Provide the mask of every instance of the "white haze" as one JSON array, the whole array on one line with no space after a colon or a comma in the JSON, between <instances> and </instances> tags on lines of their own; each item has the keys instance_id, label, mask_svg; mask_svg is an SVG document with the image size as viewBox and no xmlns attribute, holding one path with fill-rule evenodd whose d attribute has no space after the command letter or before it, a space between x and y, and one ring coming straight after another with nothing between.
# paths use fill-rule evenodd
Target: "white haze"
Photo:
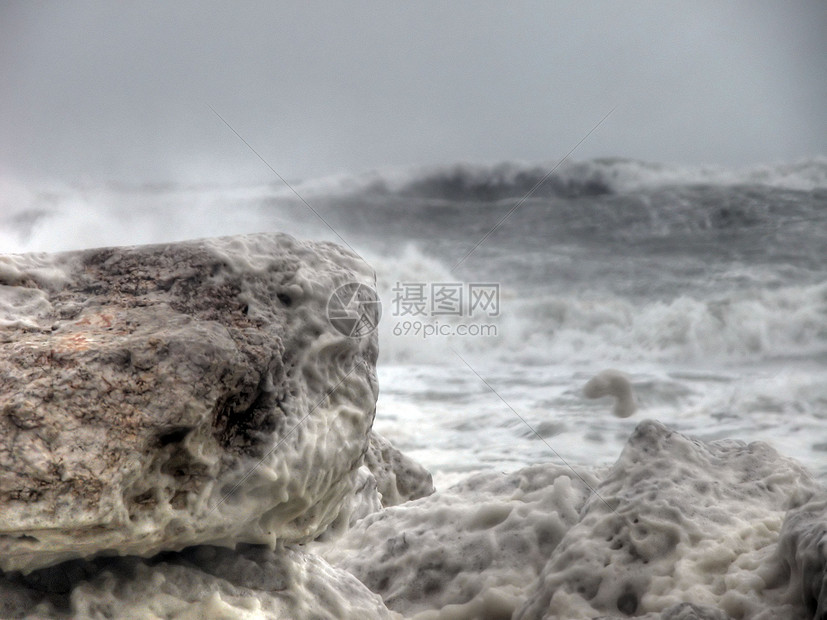
<instances>
[{"instance_id":1,"label":"white haze","mask_svg":"<svg viewBox=\"0 0 827 620\"><path fill-rule=\"evenodd\" d=\"M210 105L282 175L294 180L394 166L457 162L547 161L562 157L612 109L616 110L578 149L575 157L620 156L654 161L735 166L796 160L827 153L827 6L823 2L645 3L515 2L396 3L140 2L126 4L88 1L69 3L4 2L0 14L0 175L73 184L116 180L132 182L270 182L274 174L211 112Z\"/></svg>"}]
</instances>

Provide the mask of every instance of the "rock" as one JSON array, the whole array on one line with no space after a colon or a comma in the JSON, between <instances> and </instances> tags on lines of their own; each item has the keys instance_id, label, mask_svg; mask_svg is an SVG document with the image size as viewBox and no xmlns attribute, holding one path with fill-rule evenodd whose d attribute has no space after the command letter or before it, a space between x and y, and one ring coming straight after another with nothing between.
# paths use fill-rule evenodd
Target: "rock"
<instances>
[{"instance_id":1,"label":"rock","mask_svg":"<svg viewBox=\"0 0 827 620\"><path fill-rule=\"evenodd\" d=\"M612 412L616 417L625 418L631 416L637 409L637 403L633 387L629 378L626 374L614 369L606 369L593 377L583 386L583 394L586 398L593 399L608 397L613 397L615 401Z\"/></svg>"},{"instance_id":2,"label":"rock","mask_svg":"<svg viewBox=\"0 0 827 620\"><path fill-rule=\"evenodd\" d=\"M820 487L800 465L782 456L766 444L731 441L700 442L670 430L656 421L644 421L636 428L619 459L584 507L579 522L569 529L554 550L522 608L513 616L518 619L594 618L603 615L624 617L658 613L687 601L742 619L804 618L799 602L792 600L772 559L785 511L804 504ZM661 618L695 617L691 608L683 607Z\"/></svg>"},{"instance_id":3,"label":"rock","mask_svg":"<svg viewBox=\"0 0 827 620\"><path fill-rule=\"evenodd\" d=\"M388 440L379 435L374 430L369 433L369 443L365 458L365 464L358 471L353 493L348 496L343 503L338 516L316 540L322 542L329 542L347 531L363 518L386 507L393 506L429 495L434 492L431 474L422 466L396 449Z\"/></svg>"},{"instance_id":4,"label":"rock","mask_svg":"<svg viewBox=\"0 0 827 620\"><path fill-rule=\"evenodd\" d=\"M368 515L339 538L314 547L333 565L351 572L372 591L380 594L389 609L420 619L511 618L523 619L612 620L633 617L649 620L809 620L823 616L827 559L827 491L802 467L762 442L698 441L650 420L637 426L616 464L606 471L576 475L568 468L554 465L535 465L511 474L480 473L447 490Z\"/></svg>"},{"instance_id":5,"label":"rock","mask_svg":"<svg viewBox=\"0 0 827 620\"><path fill-rule=\"evenodd\" d=\"M147 555L197 544L267 543L312 540L336 518L345 497L352 493L367 444L377 399L375 334L355 339L342 334L327 320L326 306L335 288L350 282L373 286L373 273L361 259L333 244L300 242L288 236L265 234L131 248L109 248L50 255L0 256L0 569L28 571L68 559L102 553Z\"/></svg>"},{"instance_id":6,"label":"rock","mask_svg":"<svg viewBox=\"0 0 827 620\"><path fill-rule=\"evenodd\" d=\"M335 566L350 571L374 592L380 594L388 607L407 616L431 610L441 610L451 618L508 618L523 600L523 591L538 575L566 531L578 521L578 513L589 493L588 487L567 468L549 464L531 466L510 474L488 473L478 474L445 491L372 514L359 521L340 538L320 548L320 552ZM598 482L592 475L583 474L592 485Z\"/></svg>"},{"instance_id":7,"label":"rock","mask_svg":"<svg viewBox=\"0 0 827 620\"><path fill-rule=\"evenodd\" d=\"M792 511L788 514L781 531L778 548L782 575L789 575L790 589L806 610L809 618L820 619L827 618L827 492L822 492L805 505Z\"/></svg>"},{"instance_id":8,"label":"rock","mask_svg":"<svg viewBox=\"0 0 827 620\"><path fill-rule=\"evenodd\" d=\"M399 617L387 609L378 596L372 593L350 574L332 567L316 556L288 548L279 548L275 551L262 547L241 545L238 550L207 546L189 548L180 553L164 554L150 561L133 557L101 558L89 561L75 560L20 576L0 580L0 618L163 618L190 619L307 618L334 620L345 618L391 619Z\"/></svg>"},{"instance_id":9,"label":"rock","mask_svg":"<svg viewBox=\"0 0 827 620\"><path fill-rule=\"evenodd\" d=\"M381 497L377 489L376 479L366 466L361 466L357 473L353 491L343 501L337 517L315 540L320 541L329 541L333 540L347 531L357 522L363 518L382 509Z\"/></svg>"},{"instance_id":10,"label":"rock","mask_svg":"<svg viewBox=\"0 0 827 620\"><path fill-rule=\"evenodd\" d=\"M434 492L433 480L431 474L418 463L398 450L386 439L375 432L370 432L368 451L365 456L365 464L376 479L377 487L381 497L382 505L386 507L395 506L408 501L428 496Z\"/></svg>"}]
</instances>

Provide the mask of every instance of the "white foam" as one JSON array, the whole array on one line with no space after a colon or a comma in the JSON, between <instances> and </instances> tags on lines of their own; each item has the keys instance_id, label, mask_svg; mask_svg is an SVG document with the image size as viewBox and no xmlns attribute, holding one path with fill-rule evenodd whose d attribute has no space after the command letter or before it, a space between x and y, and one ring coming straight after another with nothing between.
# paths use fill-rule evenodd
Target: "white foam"
<instances>
[{"instance_id":1,"label":"white foam","mask_svg":"<svg viewBox=\"0 0 827 620\"><path fill-rule=\"evenodd\" d=\"M574 524L589 492L585 484L567 468L549 464L538 464L508 475L490 472L473 476L443 492L368 516L342 537L319 548L330 562L354 574L373 591L381 594L389 608L415 618L462 619L476 617L508 617L520 603L520 594L528 583L534 580L567 529ZM593 475L583 472L584 478L593 485L597 483Z\"/></svg>"},{"instance_id":2,"label":"white foam","mask_svg":"<svg viewBox=\"0 0 827 620\"><path fill-rule=\"evenodd\" d=\"M773 289L753 288L703 297L681 296L671 299L634 301L608 293L573 292L565 295L536 295L531 298L516 297L505 287L501 288L502 313L498 318L483 321L457 317L418 317L392 316L393 282L411 275L411 281L457 281L456 277L441 280L441 264L422 262L411 249L405 254L412 257L408 267L404 264L379 265L379 287L383 305L383 318L380 324L381 358L384 363L453 363L454 356L445 357L447 345L459 351L484 353L521 364L552 363L591 365L596 360L622 366L643 362L711 364L788 356L819 355L827 350L827 283L779 287ZM455 326L464 323L485 323L496 326L496 336L440 336L425 338L421 334L400 335L400 327L412 323L444 325L450 334Z\"/></svg>"},{"instance_id":3,"label":"white foam","mask_svg":"<svg viewBox=\"0 0 827 620\"><path fill-rule=\"evenodd\" d=\"M36 329L49 329L52 306L49 299L48 291L58 289L67 282L74 267L72 260L49 254L30 254L28 255L0 255L0 326Z\"/></svg>"},{"instance_id":4,"label":"white foam","mask_svg":"<svg viewBox=\"0 0 827 620\"><path fill-rule=\"evenodd\" d=\"M684 601L715 607L738 619L799 618L801 603L795 593L785 587L791 576L774 553L785 512L804 503L819 487L804 469L764 444L729 441L702 443L667 429L657 422L645 421L638 426L617 463L603 480L575 526L567 532L516 617L522 620L559 618L586 619L601 613L635 615L660 611Z\"/></svg>"},{"instance_id":5,"label":"white foam","mask_svg":"<svg viewBox=\"0 0 827 620\"><path fill-rule=\"evenodd\" d=\"M827 350L827 283L808 286L790 286L769 290L756 288L703 299L683 296L670 300L656 300L635 304L630 300L611 295L577 294L564 297L548 296L519 303L516 312L524 317L516 332L502 330L514 350L519 345L523 352L542 347L547 360L587 361L594 359L620 361L678 361L743 360L766 356L816 354ZM539 333L534 329L537 324L544 327Z\"/></svg>"},{"instance_id":6,"label":"white foam","mask_svg":"<svg viewBox=\"0 0 827 620\"><path fill-rule=\"evenodd\" d=\"M324 544L321 551L334 565L347 569L383 598L388 607L418 620L513 617L522 620L586 620L597 617L662 617L674 618L684 602L708 607L708 616L745 620L806 619L801 576L791 573L787 558L778 553L778 540L786 515L823 490L801 466L762 443L745 444L737 441L702 442L666 428L658 422L644 421L638 425L612 469L576 477L566 466L534 465L510 474L480 474L440 493L362 518L340 540ZM808 546L804 552L816 558Z\"/></svg>"}]
</instances>

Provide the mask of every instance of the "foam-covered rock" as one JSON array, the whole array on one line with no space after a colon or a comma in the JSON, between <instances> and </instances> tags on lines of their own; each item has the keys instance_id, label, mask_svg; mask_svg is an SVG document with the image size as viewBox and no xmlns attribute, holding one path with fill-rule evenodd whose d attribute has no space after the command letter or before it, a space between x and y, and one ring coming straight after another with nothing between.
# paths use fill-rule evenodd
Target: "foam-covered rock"
<instances>
[{"instance_id":1,"label":"foam-covered rock","mask_svg":"<svg viewBox=\"0 0 827 620\"><path fill-rule=\"evenodd\" d=\"M588 381L583 388L583 394L586 398L593 399L611 397L615 400L612 412L616 417L627 418L637 411L637 402L631 382L628 376L620 371L612 369L607 369L599 373Z\"/></svg>"},{"instance_id":2,"label":"foam-covered rock","mask_svg":"<svg viewBox=\"0 0 827 620\"><path fill-rule=\"evenodd\" d=\"M398 450L386 439L374 431L370 431L368 449L365 455L365 463L356 474L353 492L345 498L338 516L316 540L321 541L330 541L348 530L358 521L368 515L387 507L424 497L434 492L431 474L418 463Z\"/></svg>"},{"instance_id":3,"label":"foam-covered rock","mask_svg":"<svg viewBox=\"0 0 827 620\"><path fill-rule=\"evenodd\" d=\"M405 502L427 496L434 492L432 475L418 463L398 450L385 438L371 430L369 445L365 457L365 464L375 478L383 507L388 507L398 505Z\"/></svg>"},{"instance_id":4,"label":"foam-covered rock","mask_svg":"<svg viewBox=\"0 0 827 620\"><path fill-rule=\"evenodd\" d=\"M326 307L333 290L345 283L373 284L373 273L361 259L333 244L300 242L285 235L254 235L162 245L91 250L52 255L0 256L0 570L28 570L100 552L146 555L196 544L270 543L313 539L336 518L344 498L353 492L373 419L377 389L374 366L377 353L375 336L352 338L342 335L327 320Z\"/></svg>"},{"instance_id":5,"label":"foam-covered rock","mask_svg":"<svg viewBox=\"0 0 827 620\"><path fill-rule=\"evenodd\" d=\"M464 619L469 618L507 618L522 601L523 591L536 577L567 530L578 521L578 512L589 494L588 486L567 468L549 464L531 466L510 474L486 473L478 474L444 491L369 515L338 539L323 548L322 552L331 563L354 574L374 592L381 594L387 606L408 616ZM596 477L584 473L584 479L596 485Z\"/></svg>"},{"instance_id":6,"label":"foam-covered rock","mask_svg":"<svg viewBox=\"0 0 827 620\"><path fill-rule=\"evenodd\" d=\"M353 492L343 499L337 518L315 539L320 542L333 540L351 528L356 522L369 515L382 509L381 496L378 491L376 479L366 466L361 466L356 474Z\"/></svg>"},{"instance_id":7,"label":"foam-covered rock","mask_svg":"<svg viewBox=\"0 0 827 620\"><path fill-rule=\"evenodd\" d=\"M340 620L346 618L392 619L399 616L387 610L380 599L350 574L332 567L319 557L288 548L242 547L237 550L206 546L191 548L179 553L164 554L150 561L134 557L100 558L90 561L76 560L23 575L0 578L0 618L144 618L248 620L252 619L311 618L322 620Z\"/></svg>"},{"instance_id":8,"label":"foam-covered rock","mask_svg":"<svg viewBox=\"0 0 827 620\"><path fill-rule=\"evenodd\" d=\"M773 559L785 512L806 502L820 487L800 465L780 455L767 444L730 441L700 442L670 430L657 422L645 421L636 428L621 456L584 507L579 522L567 531L515 619L589 619L603 615L624 617L658 613L685 602L718 610L737 619L807 618L796 599ZM688 608L679 612L703 616Z\"/></svg>"},{"instance_id":9,"label":"foam-covered rock","mask_svg":"<svg viewBox=\"0 0 827 620\"><path fill-rule=\"evenodd\" d=\"M805 505L789 512L783 526L779 541L779 560L782 564L781 573L790 576L790 593L792 597L798 598L810 617L818 619L827 618L827 492L822 492Z\"/></svg>"},{"instance_id":10,"label":"foam-covered rock","mask_svg":"<svg viewBox=\"0 0 827 620\"><path fill-rule=\"evenodd\" d=\"M333 565L351 572L373 591L380 594L389 608L417 620L520 619L617 620L633 616L649 620L805 620L821 617L824 601L827 492L803 467L761 442L746 444L734 440L703 442L670 430L658 422L646 421L638 426L613 468L601 472L576 474L561 465L535 465L511 474L481 473L443 492L367 515L341 537L317 548Z\"/></svg>"}]
</instances>

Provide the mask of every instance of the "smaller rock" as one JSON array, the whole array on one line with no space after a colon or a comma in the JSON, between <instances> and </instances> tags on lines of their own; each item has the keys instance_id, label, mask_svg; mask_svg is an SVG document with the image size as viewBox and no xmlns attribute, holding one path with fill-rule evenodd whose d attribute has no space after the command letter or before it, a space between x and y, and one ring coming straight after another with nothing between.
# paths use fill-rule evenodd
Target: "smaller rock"
<instances>
[{"instance_id":1,"label":"smaller rock","mask_svg":"<svg viewBox=\"0 0 827 620\"><path fill-rule=\"evenodd\" d=\"M431 474L418 463L398 450L386 439L372 430L369 436L369 445L365 457L365 464L376 479L377 486L383 507L395 506L405 502L427 496L434 492L433 480Z\"/></svg>"},{"instance_id":2,"label":"smaller rock","mask_svg":"<svg viewBox=\"0 0 827 620\"><path fill-rule=\"evenodd\" d=\"M343 534L357 522L368 515L387 507L396 505L432 494L434 490L431 474L422 466L396 449L387 439L371 431L369 435L369 443L365 458L365 464L360 467L353 478L353 492L345 498L337 517L323 533L315 539L319 542L328 542Z\"/></svg>"},{"instance_id":3,"label":"smaller rock","mask_svg":"<svg viewBox=\"0 0 827 620\"><path fill-rule=\"evenodd\" d=\"M796 606L789 600L777 570L769 565L757 579L756 568L769 564L786 512L808 501L820 486L803 467L760 442L748 444L731 440L703 442L671 430L657 421L645 420L636 427L617 462L605 476L581 512L579 521L569 529L551 554L524 606L514 615L515 620L555 620L559 618L592 618L607 614L622 617L659 613L687 600L713 606L744 619L797 618Z\"/></svg>"},{"instance_id":4,"label":"smaller rock","mask_svg":"<svg viewBox=\"0 0 827 620\"><path fill-rule=\"evenodd\" d=\"M351 528L357 522L368 515L382 510L381 497L377 489L377 481L368 468L364 465L359 468L354 479L354 492L347 496L343 502L337 517L323 533L315 539L319 542L325 542L330 541L341 535Z\"/></svg>"},{"instance_id":5,"label":"smaller rock","mask_svg":"<svg viewBox=\"0 0 827 620\"><path fill-rule=\"evenodd\" d=\"M631 381L626 374L614 369L608 369L599 373L587 382L583 388L583 394L586 398L593 399L608 397L613 397L615 401L612 413L617 417L625 418L630 416L638 409Z\"/></svg>"}]
</instances>

